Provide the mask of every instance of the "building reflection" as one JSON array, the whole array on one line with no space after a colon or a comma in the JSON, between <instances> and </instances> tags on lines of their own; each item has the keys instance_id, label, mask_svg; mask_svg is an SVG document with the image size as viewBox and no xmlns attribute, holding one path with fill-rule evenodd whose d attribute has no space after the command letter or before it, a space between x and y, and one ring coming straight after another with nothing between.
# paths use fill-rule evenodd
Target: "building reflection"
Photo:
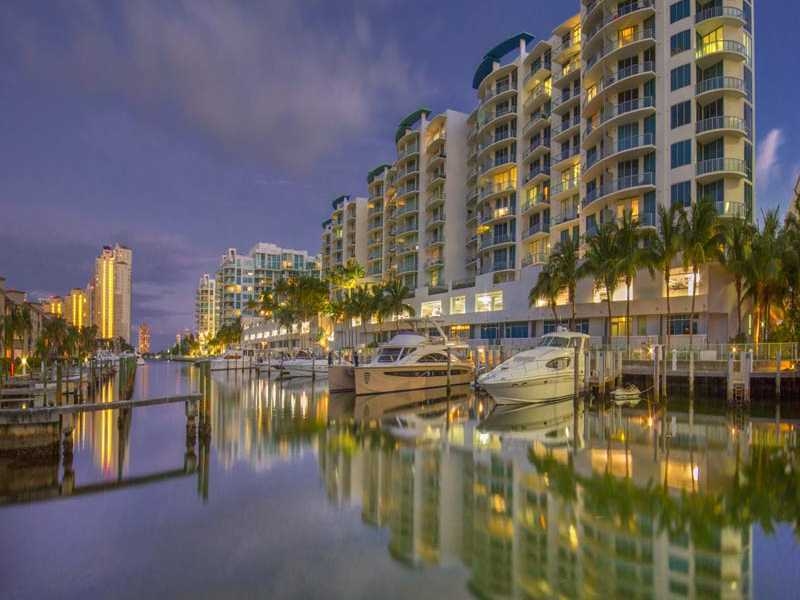
<instances>
[{"instance_id":1,"label":"building reflection","mask_svg":"<svg viewBox=\"0 0 800 600\"><path fill-rule=\"evenodd\" d=\"M131 422L131 410L105 410L97 412L81 412L76 414L73 437L75 448L81 450L88 449L91 454L93 462L104 478L120 478L129 470L129 442ZM104 403L112 402L117 399L117 377L105 380L98 389L94 401Z\"/></svg>"},{"instance_id":2,"label":"building reflection","mask_svg":"<svg viewBox=\"0 0 800 600\"><path fill-rule=\"evenodd\" d=\"M324 432L319 447L320 473L332 503L360 505L364 522L389 530L388 552L394 559L411 566L461 564L469 568L469 588L480 597L638 597L748 598L752 588L752 529L755 503L761 502L755 482L774 471L776 478L797 458L797 432L791 425L752 421L739 431L726 418L682 414L661 418L648 412L618 409L574 413L571 402L494 413L482 422L476 418L473 402L434 424L429 416L438 406L427 399L405 412L391 401L389 415L370 414L370 422L340 423ZM766 521L797 518L791 500L792 477L782 503L771 505ZM392 430L397 422L404 422L406 431Z\"/></svg>"}]
</instances>

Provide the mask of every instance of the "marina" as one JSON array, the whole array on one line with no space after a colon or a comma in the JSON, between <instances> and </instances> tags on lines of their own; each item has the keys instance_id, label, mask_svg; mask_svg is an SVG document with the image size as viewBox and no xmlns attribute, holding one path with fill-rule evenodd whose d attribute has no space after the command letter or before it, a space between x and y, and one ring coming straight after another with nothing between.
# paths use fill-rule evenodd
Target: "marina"
<instances>
[{"instance_id":1,"label":"marina","mask_svg":"<svg viewBox=\"0 0 800 600\"><path fill-rule=\"evenodd\" d=\"M130 400L119 403L117 382L109 380L99 395L107 410L90 403L74 414L73 445L30 461L0 453L0 526L8 549L4 585L13 598L57 593L66 598L111 589L116 597L139 597L145 588L158 595L186 595L235 585L243 596L269 589L272 597L308 596L335 586L338 594L367 597L390 585L397 596L513 598L561 593L571 597L630 594L661 598L681 588L703 597L717 593L730 598L783 597L799 583L793 571L777 576L781 556L799 550L792 532L798 517L793 494L797 484L800 414L796 401L760 403L733 411L723 398L670 398L668 406L646 394L635 408L597 401L588 404L554 400L527 406L496 406L489 395L475 393L469 385L369 395L329 392L326 380L269 378L241 371L213 372L183 362L149 362L137 372ZM57 530L46 567L34 566L40 538ZM98 553L97 540L105 547L103 572L90 568ZM197 405L198 429L188 428L191 405ZM304 555L303 578L295 578L295 559ZM133 576L142 568L153 574L146 583ZM353 556L359 557L359 577L351 577ZM66 512L88 515L80 521L62 518ZM153 546L148 532L158 529L160 543ZM759 489L769 490L770 502L763 505ZM248 556L231 557L244 544Z\"/></svg>"}]
</instances>

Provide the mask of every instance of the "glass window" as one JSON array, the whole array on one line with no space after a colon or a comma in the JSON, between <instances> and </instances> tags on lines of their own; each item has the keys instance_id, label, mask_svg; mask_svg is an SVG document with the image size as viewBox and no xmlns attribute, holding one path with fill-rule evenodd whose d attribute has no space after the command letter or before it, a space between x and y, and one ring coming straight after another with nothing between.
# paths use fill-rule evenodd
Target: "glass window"
<instances>
[{"instance_id":1,"label":"glass window","mask_svg":"<svg viewBox=\"0 0 800 600\"><path fill-rule=\"evenodd\" d=\"M505 338L525 338L529 337L529 328L527 322L513 322L511 323L506 323L505 328Z\"/></svg>"},{"instance_id":2,"label":"glass window","mask_svg":"<svg viewBox=\"0 0 800 600\"><path fill-rule=\"evenodd\" d=\"M439 300L435 301L423 302L420 307L420 316L424 318L429 317L441 316L442 312L442 302Z\"/></svg>"},{"instance_id":3,"label":"glass window","mask_svg":"<svg viewBox=\"0 0 800 600\"><path fill-rule=\"evenodd\" d=\"M686 165L691 163L691 144L690 140L685 140L683 141L674 143L671 147L671 168L675 168Z\"/></svg>"},{"instance_id":4,"label":"glass window","mask_svg":"<svg viewBox=\"0 0 800 600\"><path fill-rule=\"evenodd\" d=\"M690 271L679 269L673 269L670 274L669 283L670 297L680 297L691 296L693 292L695 281L700 283L700 275L695 279L694 274Z\"/></svg>"},{"instance_id":5,"label":"glass window","mask_svg":"<svg viewBox=\"0 0 800 600\"><path fill-rule=\"evenodd\" d=\"M680 0L674 3L670 7L670 23L674 23L690 15L690 0Z\"/></svg>"},{"instance_id":6,"label":"glass window","mask_svg":"<svg viewBox=\"0 0 800 600\"><path fill-rule=\"evenodd\" d=\"M442 353L431 353L419 358L418 362L422 363L443 362L445 363L449 361L446 355Z\"/></svg>"},{"instance_id":7,"label":"glass window","mask_svg":"<svg viewBox=\"0 0 800 600\"><path fill-rule=\"evenodd\" d=\"M466 314L466 296L455 296L450 299L450 314Z\"/></svg>"},{"instance_id":8,"label":"glass window","mask_svg":"<svg viewBox=\"0 0 800 600\"><path fill-rule=\"evenodd\" d=\"M671 204L678 204L684 207L689 207L691 204L691 181L684 181L671 185Z\"/></svg>"},{"instance_id":9,"label":"glass window","mask_svg":"<svg viewBox=\"0 0 800 600\"><path fill-rule=\"evenodd\" d=\"M670 42L671 55L675 55L691 48L691 34L690 30L685 30L671 36Z\"/></svg>"},{"instance_id":10,"label":"glass window","mask_svg":"<svg viewBox=\"0 0 800 600\"><path fill-rule=\"evenodd\" d=\"M627 335L628 329L628 320L624 317L613 317L611 321L611 337L622 337Z\"/></svg>"},{"instance_id":11,"label":"glass window","mask_svg":"<svg viewBox=\"0 0 800 600\"><path fill-rule=\"evenodd\" d=\"M496 291L476 295L476 312L486 312L499 311L503 309L503 291Z\"/></svg>"},{"instance_id":12,"label":"glass window","mask_svg":"<svg viewBox=\"0 0 800 600\"><path fill-rule=\"evenodd\" d=\"M631 26L618 30L618 41L620 46L627 44L633 41L635 36L635 26Z\"/></svg>"},{"instance_id":13,"label":"glass window","mask_svg":"<svg viewBox=\"0 0 800 600\"><path fill-rule=\"evenodd\" d=\"M672 69L671 72L671 90L673 91L691 85L691 68L690 64L686 64Z\"/></svg>"},{"instance_id":14,"label":"glass window","mask_svg":"<svg viewBox=\"0 0 800 600\"><path fill-rule=\"evenodd\" d=\"M690 335L690 320L693 331L691 332L696 335L698 331L697 315L692 321L688 314L681 314L677 315L672 315L670 318L669 325L670 335Z\"/></svg>"},{"instance_id":15,"label":"glass window","mask_svg":"<svg viewBox=\"0 0 800 600\"><path fill-rule=\"evenodd\" d=\"M691 122L691 101L687 100L687 101L676 104L671 107L671 128L673 129L687 124Z\"/></svg>"}]
</instances>

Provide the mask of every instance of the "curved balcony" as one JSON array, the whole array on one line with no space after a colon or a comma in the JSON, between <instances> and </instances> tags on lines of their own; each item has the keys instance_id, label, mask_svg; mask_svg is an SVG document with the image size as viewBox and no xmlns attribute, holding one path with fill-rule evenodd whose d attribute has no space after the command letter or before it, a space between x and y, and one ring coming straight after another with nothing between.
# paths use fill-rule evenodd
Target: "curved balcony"
<instances>
[{"instance_id":1,"label":"curved balcony","mask_svg":"<svg viewBox=\"0 0 800 600\"><path fill-rule=\"evenodd\" d=\"M554 94L553 97L552 112L560 114L561 113L571 109L574 104L578 102L580 95L580 91L574 91L571 86L569 88L565 88L560 94ZM562 93L565 91L569 92L566 94Z\"/></svg>"},{"instance_id":2,"label":"curved balcony","mask_svg":"<svg viewBox=\"0 0 800 600\"><path fill-rule=\"evenodd\" d=\"M506 271L511 271L515 270L514 262L505 260L507 261L498 261L483 265L480 270L480 274L496 273Z\"/></svg>"},{"instance_id":3,"label":"curved balcony","mask_svg":"<svg viewBox=\"0 0 800 600\"><path fill-rule=\"evenodd\" d=\"M510 129L508 132L497 133L489 138L491 139L481 142L478 146L478 158L479 160L488 152L499 149L516 141L516 129Z\"/></svg>"},{"instance_id":4,"label":"curved balcony","mask_svg":"<svg viewBox=\"0 0 800 600\"><path fill-rule=\"evenodd\" d=\"M437 168L443 168L446 155L443 148L439 152L429 153L428 161L426 167L426 172L430 172Z\"/></svg>"},{"instance_id":5,"label":"curved balcony","mask_svg":"<svg viewBox=\"0 0 800 600\"><path fill-rule=\"evenodd\" d=\"M523 108L526 112L533 112L546 102L551 98L551 88L547 87L543 84L540 84L533 89L524 103Z\"/></svg>"},{"instance_id":6,"label":"curved balcony","mask_svg":"<svg viewBox=\"0 0 800 600\"><path fill-rule=\"evenodd\" d=\"M415 184L397 188L395 199L400 200L414 194L418 193L419 189L418 185L415 182Z\"/></svg>"},{"instance_id":7,"label":"curved balcony","mask_svg":"<svg viewBox=\"0 0 800 600\"><path fill-rule=\"evenodd\" d=\"M446 194L442 193L441 195L435 195L428 197L426 205L426 209L432 209L436 207L444 204L446 200Z\"/></svg>"},{"instance_id":8,"label":"curved balcony","mask_svg":"<svg viewBox=\"0 0 800 600\"><path fill-rule=\"evenodd\" d=\"M571 195L578 192L580 182L579 178L570 178L550 188L550 194L551 202L555 202L563 197Z\"/></svg>"},{"instance_id":9,"label":"curved balcony","mask_svg":"<svg viewBox=\"0 0 800 600\"><path fill-rule=\"evenodd\" d=\"M749 54L745 45L741 42L734 40L720 40L707 43L697 48L695 56L698 68L706 68L721 58L734 58L743 60L749 63Z\"/></svg>"},{"instance_id":10,"label":"curved balcony","mask_svg":"<svg viewBox=\"0 0 800 600\"><path fill-rule=\"evenodd\" d=\"M551 214L551 225L554 226L565 224L579 218L579 214L578 205L566 207L566 210L560 211L555 215Z\"/></svg>"},{"instance_id":11,"label":"curved balcony","mask_svg":"<svg viewBox=\"0 0 800 600\"><path fill-rule=\"evenodd\" d=\"M742 202L734 201L720 201L715 203L715 207L718 215L721 217L726 217L745 218L747 215L746 205Z\"/></svg>"},{"instance_id":12,"label":"curved balcony","mask_svg":"<svg viewBox=\"0 0 800 600\"><path fill-rule=\"evenodd\" d=\"M608 26L613 24L613 29L618 30L638 23L655 13L655 6L654 0L638 0L631 4L625 5L624 9L614 11L609 14L604 16L592 29L585 32L583 44L584 52L592 47L597 42L603 39L602 33L607 30ZM587 9L587 15L591 13Z\"/></svg>"},{"instance_id":13,"label":"curved balcony","mask_svg":"<svg viewBox=\"0 0 800 600\"><path fill-rule=\"evenodd\" d=\"M479 236L479 246L480 250L486 250L493 247L514 244L515 240L514 235L510 234L486 234Z\"/></svg>"},{"instance_id":14,"label":"curved balcony","mask_svg":"<svg viewBox=\"0 0 800 600\"><path fill-rule=\"evenodd\" d=\"M414 273L418 270L416 262L409 262L407 263L401 263L397 265L397 273L400 274Z\"/></svg>"},{"instance_id":15,"label":"curved balcony","mask_svg":"<svg viewBox=\"0 0 800 600\"><path fill-rule=\"evenodd\" d=\"M618 178L607 182L597 187L591 192L587 191L582 206L587 207L597 201L602 200L607 200L630 194L631 192L644 191L655 187L655 173L650 172Z\"/></svg>"},{"instance_id":16,"label":"curved balcony","mask_svg":"<svg viewBox=\"0 0 800 600\"><path fill-rule=\"evenodd\" d=\"M530 190L535 192L534 194L530 194L522 203L521 208L521 214L524 215L533 210L539 208L546 208L550 206L549 191L546 196L539 188L535 190Z\"/></svg>"},{"instance_id":17,"label":"curved balcony","mask_svg":"<svg viewBox=\"0 0 800 600\"><path fill-rule=\"evenodd\" d=\"M446 180L445 174L442 172L438 172L433 174L429 180L426 185L426 191L429 191L436 187L437 185L444 184Z\"/></svg>"},{"instance_id":18,"label":"curved balcony","mask_svg":"<svg viewBox=\"0 0 800 600\"><path fill-rule=\"evenodd\" d=\"M405 169L398 169L396 179L396 184L400 185L399 184L412 177L419 175L419 167L417 163Z\"/></svg>"},{"instance_id":19,"label":"curved balcony","mask_svg":"<svg viewBox=\"0 0 800 600\"><path fill-rule=\"evenodd\" d=\"M441 268L444 266L444 258L431 258L426 261L425 266L426 270L433 270Z\"/></svg>"},{"instance_id":20,"label":"curved balcony","mask_svg":"<svg viewBox=\"0 0 800 600\"><path fill-rule=\"evenodd\" d=\"M511 106L493 111L491 111L478 120L478 134L485 130L489 127L498 125L517 116L517 111L516 106Z\"/></svg>"},{"instance_id":21,"label":"curved balcony","mask_svg":"<svg viewBox=\"0 0 800 600\"><path fill-rule=\"evenodd\" d=\"M441 246L445 244L445 237L443 233L439 233L441 234L430 236L427 239L427 246L432 247Z\"/></svg>"},{"instance_id":22,"label":"curved balcony","mask_svg":"<svg viewBox=\"0 0 800 600\"><path fill-rule=\"evenodd\" d=\"M574 163L577 162L577 158L580 154L580 147L576 146L573 146L562 150L559 154L553 156L552 169L561 170Z\"/></svg>"},{"instance_id":23,"label":"curved balcony","mask_svg":"<svg viewBox=\"0 0 800 600\"><path fill-rule=\"evenodd\" d=\"M550 150L551 138L540 137L538 138L534 138L529 146L524 149L523 154L523 161L527 162L528 161L539 157Z\"/></svg>"},{"instance_id":24,"label":"curved balcony","mask_svg":"<svg viewBox=\"0 0 800 600\"><path fill-rule=\"evenodd\" d=\"M549 257L549 253L545 252L539 252L537 253L528 253L522 258L521 265L523 268L528 266L541 265L547 263Z\"/></svg>"},{"instance_id":25,"label":"curved balcony","mask_svg":"<svg viewBox=\"0 0 800 600\"><path fill-rule=\"evenodd\" d=\"M403 149L397 152L398 161L419 153L419 144L415 142L415 144L408 146L403 147ZM405 134L404 138L412 134L419 134L415 131L412 131L406 134Z\"/></svg>"},{"instance_id":26,"label":"curved balcony","mask_svg":"<svg viewBox=\"0 0 800 600\"><path fill-rule=\"evenodd\" d=\"M416 200L414 201L407 202L403 205L398 207L394 214L395 218L399 218L406 215L417 213L419 208Z\"/></svg>"},{"instance_id":27,"label":"curved balcony","mask_svg":"<svg viewBox=\"0 0 800 600\"><path fill-rule=\"evenodd\" d=\"M576 128L580 126L581 119L580 115L576 115L566 121L562 121L552 126L551 135L553 140L559 142L568 137L576 132Z\"/></svg>"},{"instance_id":28,"label":"curved balcony","mask_svg":"<svg viewBox=\"0 0 800 600\"><path fill-rule=\"evenodd\" d=\"M491 182L483 186L478 194L478 198L481 202L499 197L508 194L512 194L517 191L516 184L512 182L497 183Z\"/></svg>"},{"instance_id":29,"label":"curved balcony","mask_svg":"<svg viewBox=\"0 0 800 600\"><path fill-rule=\"evenodd\" d=\"M702 33L725 24L739 24L743 26L747 24L747 19L743 10L739 8L730 6L714 6L695 13L695 23L699 32Z\"/></svg>"},{"instance_id":30,"label":"curved balcony","mask_svg":"<svg viewBox=\"0 0 800 600\"><path fill-rule=\"evenodd\" d=\"M609 104L605 105L598 116L588 123L584 133L583 148L592 147L594 141L605 128L613 124L618 125L638 120L649 114L656 113L654 97L645 97L618 104Z\"/></svg>"},{"instance_id":31,"label":"curved balcony","mask_svg":"<svg viewBox=\"0 0 800 600\"><path fill-rule=\"evenodd\" d=\"M717 136L727 134L749 136L751 131L749 124L742 118L731 116L716 116L696 122L696 135L699 142Z\"/></svg>"},{"instance_id":32,"label":"curved balcony","mask_svg":"<svg viewBox=\"0 0 800 600\"><path fill-rule=\"evenodd\" d=\"M481 224L486 224L504 221L515 217L515 206L506 206L494 209L486 213L480 213L477 221Z\"/></svg>"},{"instance_id":33,"label":"curved balcony","mask_svg":"<svg viewBox=\"0 0 800 600\"><path fill-rule=\"evenodd\" d=\"M534 166L525 176L524 181L524 186L529 186L549 178L550 176L550 165L548 164L543 165L539 164Z\"/></svg>"},{"instance_id":34,"label":"curved balcony","mask_svg":"<svg viewBox=\"0 0 800 600\"><path fill-rule=\"evenodd\" d=\"M706 181L712 180L720 176L730 176L743 177L748 179L752 179L752 173L746 162L742 159L728 158L722 158L705 159L696 164L696 175L698 182L702 183Z\"/></svg>"},{"instance_id":35,"label":"curved balcony","mask_svg":"<svg viewBox=\"0 0 800 600\"><path fill-rule=\"evenodd\" d=\"M522 129L523 136L527 136L531 135L541 127L547 126L550 122L550 112L541 110L531 115L531 117Z\"/></svg>"},{"instance_id":36,"label":"curved balcony","mask_svg":"<svg viewBox=\"0 0 800 600\"><path fill-rule=\"evenodd\" d=\"M607 60L619 54L624 50L626 54L637 54L650 45L655 43L655 28L646 28L638 31L628 39L621 39L612 41L605 44L603 48L586 59L584 69L584 79L591 79L596 68Z\"/></svg>"},{"instance_id":37,"label":"curved balcony","mask_svg":"<svg viewBox=\"0 0 800 600\"><path fill-rule=\"evenodd\" d=\"M443 213L431 216L426 222L425 230L429 230L437 226L444 225L446 217Z\"/></svg>"},{"instance_id":38,"label":"curved balcony","mask_svg":"<svg viewBox=\"0 0 800 600\"><path fill-rule=\"evenodd\" d=\"M441 149L441 153L444 154L444 148L447 137L444 129L442 129L433 136L427 143L426 150L429 155L435 154L440 147Z\"/></svg>"},{"instance_id":39,"label":"curved balcony","mask_svg":"<svg viewBox=\"0 0 800 600\"><path fill-rule=\"evenodd\" d=\"M611 159L618 160L639 156L655 150L655 135L651 133L647 133L642 135L616 139L611 139L605 147L593 157L587 153L587 158L582 170L584 178L588 180L592 179L601 169L604 164Z\"/></svg>"},{"instance_id":40,"label":"curved balcony","mask_svg":"<svg viewBox=\"0 0 800 600\"><path fill-rule=\"evenodd\" d=\"M506 83L504 84L497 84L494 88L490 88L480 101L481 107L487 107L490 103L511 97L517 93L517 84Z\"/></svg>"},{"instance_id":41,"label":"curved balcony","mask_svg":"<svg viewBox=\"0 0 800 600\"><path fill-rule=\"evenodd\" d=\"M541 236L548 237L550 230L550 221L541 221L533 225L523 232L522 239L527 240L538 236L543 237Z\"/></svg>"},{"instance_id":42,"label":"curved balcony","mask_svg":"<svg viewBox=\"0 0 800 600\"><path fill-rule=\"evenodd\" d=\"M580 35L576 38L572 35L569 40L563 42L551 50L551 57L553 61L562 64L568 61L573 56L574 56L580 52L581 44Z\"/></svg>"},{"instance_id":43,"label":"curved balcony","mask_svg":"<svg viewBox=\"0 0 800 600\"><path fill-rule=\"evenodd\" d=\"M698 100L702 100L703 103L708 103L716 100L727 92L735 93L752 100L752 91L747 86L744 79L726 76L717 76L701 81L696 84L696 89L695 93Z\"/></svg>"},{"instance_id":44,"label":"curved balcony","mask_svg":"<svg viewBox=\"0 0 800 600\"><path fill-rule=\"evenodd\" d=\"M568 63L562 67L562 68L553 78L553 84L560 87L572 82L576 78L580 75L581 65L580 61L576 60Z\"/></svg>"},{"instance_id":45,"label":"curved balcony","mask_svg":"<svg viewBox=\"0 0 800 600\"><path fill-rule=\"evenodd\" d=\"M523 86L528 86L532 82L538 82L545 79L551 74L552 66L551 60L544 60L543 56L531 63L529 72L526 75L523 82Z\"/></svg>"},{"instance_id":46,"label":"curved balcony","mask_svg":"<svg viewBox=\"0 0 800 600\"><path fill-rule=\"evenodd\" d=\"M484 164L480 165L479 172L482 175L490 175L502 171L515 164L515 157L512 157L509 153L509 156L501 158L497 158Z\"/></svg>"},{"instance_id":47,"label":"curved balcony","mask_svg":"<svg viewBox=\"0 0 800 600\"><path fill-rule=\"evenodd\" d=\"M382 229L383 227L383 220L381 219L375 219L368 222L368 226L367 231L373 231L377 229Z\"/></svg>"},{"instance_id":48,"label":"curved balcony","mask_svg":"<svg viewBox=\"0 0 800 600\"><path fill-rule=\"evenodd\" d=\"M598 104L605 99L607 94L613 94L614 91L624 86L635 86L637 87L647 80L655 77L655 63L651 61L647 61L641 64L635 64L625 68L620 69L605 76L598 82L595 92L591 97L587 94L583 107L584 114L590 114L595 111Z\"/></svg>"},{"instance_id":49,"label":"curved balcony","mask_svg":"<svg viewBox=\"0 0 800 600\"><path fill-rule=\"evenodd\" d=\"M479 96L483 89L487 87L494 82L503 77L510 74L517 69L517 62L515 61L499 67L487 73L480 81L477 86L473 86L478 90ZM472 84L476 83L474 80Z\"/></svg>"},{"instance_id":50,"label":"curved balcony","mask_svg":"<svg viewBox=\"0 0 800 600\"><path fill-rule=\"evenodd\" d=\"M418 244L416 240L406 242L395 245L397 246L394 248L396 255L402 255L418 251Z\"/></svg>"}]
</instances>

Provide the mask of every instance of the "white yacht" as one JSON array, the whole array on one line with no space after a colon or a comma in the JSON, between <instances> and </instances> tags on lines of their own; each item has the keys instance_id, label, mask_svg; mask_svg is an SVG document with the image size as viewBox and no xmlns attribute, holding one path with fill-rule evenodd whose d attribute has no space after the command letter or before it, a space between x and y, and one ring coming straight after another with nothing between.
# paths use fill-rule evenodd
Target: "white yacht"
<instances>
[{"instance_id":1,"label":"white yacht","mask_svg":"<svg viewBox=\"0 0 800 600\"><path fill-rule=\"evenodd\" d=\"M533 349L521 352L501 364L491 371L480 377L478 382L494 399L498 404L539 403L574 396L575 348L578 348L578 377L579 385L583 382L585 365L585 352L588 348L589 336L584 334L560 330L543 336L539 345Z\"/></svg>"},{"instance_id":2,"label":"white yacht","mask_svg":"<svg viewBox=\"0 0 800 600\"><path fill-rule=\"evenodd\" d=\"M210 360L210 370L215 371L220 371L239 370L247 368L248 363L241 353L241 352L232 350L219 357L215 357Z\"/></svg>"},{"instance_id":3,"label":"white yacht","mask_svg":"<svg viewBox=\"0 0 800 600\"><path fill-rule=\"evenodd\" d=\"M324 358L315 357L313 353L309 350L301 350L296 353L294 357L284 359L280 364L281 375L287 377L306 377L327 378L328 374L328 361Z\"/></svg>"},{"instance_id":4,"label":"white yacht","mask_svg":"<svg viewBox=\"0 0 800 600\"><path fill-rule=\"evenodd\" d=\"M444 337L432 338L414 333L398 333L387 343L382 345L370 363L354 368L356 395L415 390L447 386L448 380L451 385L467 384L472 381L474 369L472 363L464 358L461 351L464 347L448 341Z\"/></svg>"}]
</instances>

